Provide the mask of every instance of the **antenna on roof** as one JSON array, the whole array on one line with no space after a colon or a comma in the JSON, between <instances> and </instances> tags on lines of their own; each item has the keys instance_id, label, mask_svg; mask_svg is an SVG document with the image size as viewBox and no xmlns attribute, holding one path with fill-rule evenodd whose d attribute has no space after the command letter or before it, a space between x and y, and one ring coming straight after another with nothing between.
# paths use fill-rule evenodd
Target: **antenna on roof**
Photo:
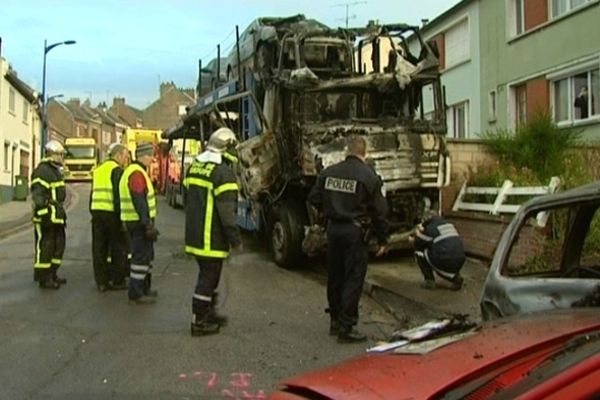
<instances>
[{"instance_id":1,"label":"antenna on roof","mask_svg":"<svg viewBox=\"0 0 600 400\"><path fill-rule=\"evenodd\" d=\"M356 18L356 14L350 15L349 14L349 8L352 6L362 4L367 4L367 1L356 1L352 2L349 2L332 5L332 7L345 7L345 18L341 18L335 19L341 21L345 21L345 27L347 30L348 26L349 19L353 19Z\"/></svg>"}]
</instances>

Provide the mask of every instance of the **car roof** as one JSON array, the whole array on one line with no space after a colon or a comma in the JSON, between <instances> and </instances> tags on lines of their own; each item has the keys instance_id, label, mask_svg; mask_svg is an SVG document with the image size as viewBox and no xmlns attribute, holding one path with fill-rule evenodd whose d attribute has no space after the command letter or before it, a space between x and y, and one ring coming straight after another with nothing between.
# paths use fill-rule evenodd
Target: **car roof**
<instances>
[{"instance_id":1,"label":"car roof","mask_svg":"<svg viewBox=\"0 0 600 400\"><path fill-rule=\"evenodd\" d=\"M502 319L487 323L476 334L423 355L394 354L392 350L381 354L371 353L365 354L333 366L287 379L283 383L286 387L308 389L329 398L364 399L426 398L444 392L469 376L474 377L483 370L489 371L497 366L539 350L542 344L549 346L566 341L575 335L600 329L600 314L595 309L571 309L524 315Z\"/></svg>"},{"instance_id":2,"label":"car roof","mask_svg":"<svg viewBox=\"0 0 600 400\"><path fill-rule=\"evenodd\" d=\"M521 213L525 213L534 208L549 206L556 204L560 204L573 201L585 200L600 199L600 181L595 181L595 182L564 191L557 192L533 198L524 203L520 211Z\"/></svg>"}]
</instances>

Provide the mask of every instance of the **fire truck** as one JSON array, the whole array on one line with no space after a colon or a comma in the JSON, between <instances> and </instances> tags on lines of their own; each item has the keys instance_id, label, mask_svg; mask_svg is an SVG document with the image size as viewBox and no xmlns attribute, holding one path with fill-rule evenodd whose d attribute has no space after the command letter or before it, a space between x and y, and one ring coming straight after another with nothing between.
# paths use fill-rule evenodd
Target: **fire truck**
<instances>
[{"instance_id":1,"label":"fire truck","mask_svg":"<svg viewBox=\"0 0 600 400\"><path fill-rule=\"evenodd\" d=\"M236 72L228 71L229 81L199 99L178 126L168 131L164 137L171 142L178 139L205 141L217 127L229 126L239 138L237 174L240 190L238 222L242 228L264 234L276 263L285 268L303 265L304 255L313 254L326 246L326 236L316 211L305 200L320 170L344 159L346 136L359 135L366 139L369 161L381 178L389 208L390 248L408 247L408 236L425 211L440 207L440 189L450 183L450 161L445 141L446 125L437 49L434 43L422 41L418 28L402 24L369 26L359 29L331 29L300 16L261 20L251 31L256 52L250 57L241 58L239 39L233 50ZM363 50L368 47L375 56L365 58ZM387 53L382 55L382 42L388 44Z\"/></svg>"}]
</instances>

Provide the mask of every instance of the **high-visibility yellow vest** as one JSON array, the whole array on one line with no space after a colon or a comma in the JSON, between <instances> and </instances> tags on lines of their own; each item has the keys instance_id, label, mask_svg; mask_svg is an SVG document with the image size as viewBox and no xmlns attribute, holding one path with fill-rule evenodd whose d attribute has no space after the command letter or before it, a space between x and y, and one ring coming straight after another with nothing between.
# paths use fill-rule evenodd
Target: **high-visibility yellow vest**
<instances>
[{"instance_id":1,"label":"high-visibility yellow vest","mask_svg":"<svg viewBox=\"0 0 600 400\"><path fill-rule=\"evenodd\" d=\"M112 179L111 179L113 170L119 167L118 163L114 160L107 160L93 171L93 176L91 202L90 209L94 211L104 211L115 212L114 201Z\"/></svg>"},{"instance_id":2,"label":"high-visibility yellow vest","mask_svg":"<svg viewBox=\"0 0 600 400\"><path fill-rule=\"evenodd\" d=\"M124 172L119 183L120 199L120 205L121 209L120 214L121 220L130 222L139 221L140 217L135 209L129 187L129 178L133 173L138 171L142 173L145 179L147 188L147 200L150 218L155 218L157 213L155 192L151 181L145 169L139 164L134 162L127 167Z\"/></svg>"}]
</instances>

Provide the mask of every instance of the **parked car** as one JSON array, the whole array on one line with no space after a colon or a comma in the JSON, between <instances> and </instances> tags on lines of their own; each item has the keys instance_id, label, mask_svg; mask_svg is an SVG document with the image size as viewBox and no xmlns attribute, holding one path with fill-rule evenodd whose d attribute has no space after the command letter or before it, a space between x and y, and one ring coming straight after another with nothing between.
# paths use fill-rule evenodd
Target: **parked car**
<instances>
[{"instance_id":1,"label":"parked car","mask_svg":"<svg viewBox=\"0 0 600 400\"><path fill-rule=\"evenodd\" d=\"M567 308L600 305L600 211L600 181L585 186L532 199L522 206L501 237L492 260L480 303L483 320L487 320L516 314L560 308Z\"/></svg>"},{"instance_id":2,"label":"parked car","mask_svg":"<svg viewBox=\"0 0 600 400\"><path fill-rule=\"evenodd\" d=\"M452 335L462 338L448 344L452 338L445 337L447 345L429 346L427 341L417 343L419 350L410 354L408 349L402 347L380 353L368 353L333 366L309 372L284 380L278 391L267 397L272 400L293 400L310 399L314 400L353 399L367 400L404 399L586 399L600 394L600 314L594 309L575 309L523 315L483 323L482 328ZM445 338L436 338L438 342Z\"/></svg>"}]
</instances>

